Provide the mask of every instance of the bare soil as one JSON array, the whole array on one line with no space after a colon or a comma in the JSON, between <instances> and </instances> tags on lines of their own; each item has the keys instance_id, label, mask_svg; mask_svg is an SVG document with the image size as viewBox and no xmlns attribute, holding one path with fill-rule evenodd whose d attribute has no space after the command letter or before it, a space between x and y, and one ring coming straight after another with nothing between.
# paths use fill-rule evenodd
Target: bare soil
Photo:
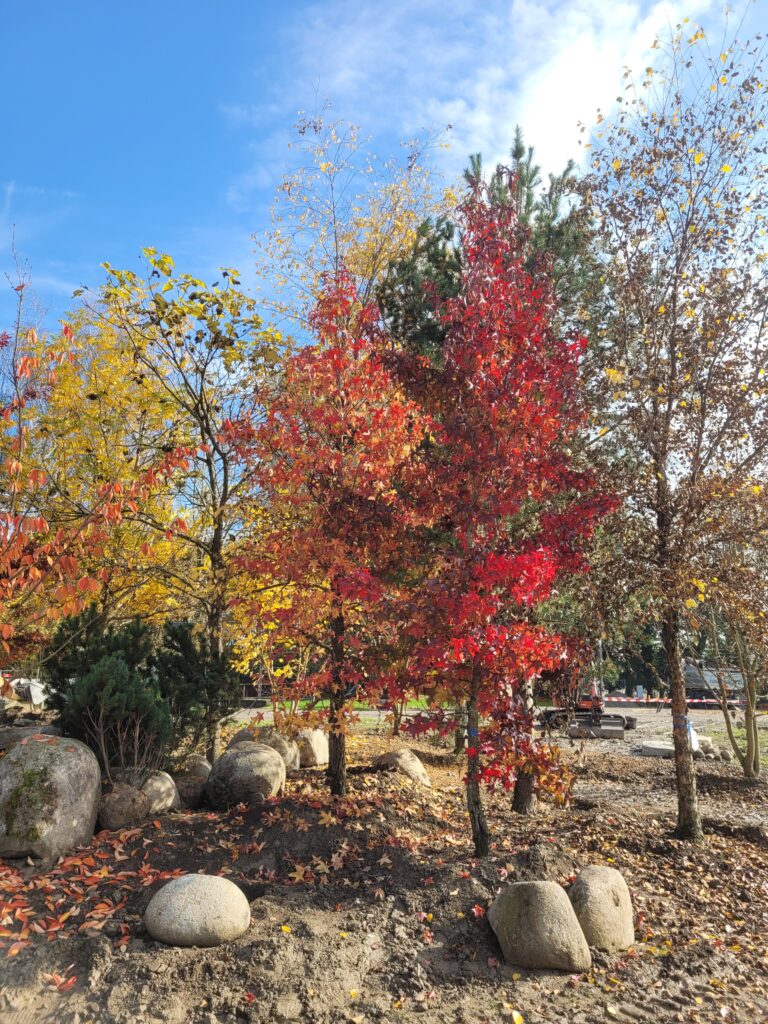
<instances>
[{"instance_id":1,"label":"bare soil","mask_svg":"<svg viewBox=\"0 0 768 1024\"><path fill-rule=\"evenodd\" d=\"M140 829L99 833L92 844L42 875L32 867L0 865L0 1019L6 1024L129 1024L218 1024L284 1022L372 1024L417 1019L427 1024L480 1024L513 1020L515 1010L528 1022L768 1022L768 839L765 788L745 783L735 765L702 761L697 766L708 840L698 848L669 838L674 822L673 763L634 756L637 736L622 745L587 741L563 749L576 775L572 806L559 809L544 802L534 819L512 814L508 793L491 797L489 811L496 842L489 860L474 861L463 803L461 771L447 751L369 735L351 739L351 762L362 766L391 745L408 744L422 757L433 782L432 790L421 789L399 775L367 772L351 776L351 794L342 801L328 797L321 771L305 771L289 780L285 799L258 810L237 809L229 813L183 812L148 822ZM607 862L622 871L631 889L636 916L636 946L618 958L596 954L592 970L580 976L522 970L505 964L484 912L497 891L508 881L547 876L567 885L580 865ZM240 940L211 949L174 949L152 941L142 927L142 914L153 893L173 874L201 871L224 874L242 887L251 902L252 926Z\"/></svg>"}]
</instances>

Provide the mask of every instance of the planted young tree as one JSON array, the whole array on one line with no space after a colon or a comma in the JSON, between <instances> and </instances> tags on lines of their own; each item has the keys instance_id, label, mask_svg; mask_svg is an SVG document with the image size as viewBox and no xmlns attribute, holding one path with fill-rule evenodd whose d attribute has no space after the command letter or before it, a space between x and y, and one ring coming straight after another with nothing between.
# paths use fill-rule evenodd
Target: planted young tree
<instances>
[{"instance_id":1,"label":"planted young tree","mask_svg":"<svg viewBox=\"0 0 768 1024\"><path fill-rule=\"evenodd\" d=\"M353 695L378 684L367 672L377 631L377 619L408 557L408 529L413 512L402 496L419 470L414 455L427 430L423 415L391 378L382 361L374 309L357 305L354 286L342 276L319 302L311 323L318 342L297 352L285 365L281 392L270 405L265 426L254 433L248 424L231 426L246 461L255 460L264 506L257 541L241 563L277 595L266 610L261 602L253 601L254 616L277 622L281 641L302 648L310 641L316 657L304 680L305 692L329 699L330 792L342 796L346 790L346 734Z\"/></svg>"},{"instance_id":2,"label":"planted young tree","mask_svg":"<svg viewBox=\"0 0 768 1024\"><path fill-rule=\"evenodd\" d=\"M764 235L768 204L768 179L765 174L768 110L760 43L737 44L711 52L700 29L685 39L680 26L655 67L648 68L641 89L622 105L612 125L603 124L592 150L592 172L583 183L583 194L606 254L599 300L604 306L590 346L591 382L600 405L594 431L625 507L615 536L625 568L618 578L660 629L671 696L678 798L678 835L694 841L701 836L681 655L682 629L698 626L707 597L725 609L737 605L748 579L740 572L746 547L763 541L768 522L765 482L768 436L765 367L768 350L768 282Z\"/></svg>"},{"instance_id":3,"label":"planted young tree","mask_svg":"<svg viewBox=\"0 0 768 1024\"><path fill-rule=\"evenodd\" d=\"M243 684L247 679L234 667L230 650L211 650L208 631L185 620L167 620L164 625L153 660L153 668L157 678L159 690L168 705L173 731L173 750L177 759L182 759L185 753L192 751L203 741L209 744L220 720L240 707Z\"/></svg>"},{"instance_id":4,"label":"planted young tree","mask_svg":"<svg viewBox=\"0 0 768 1024\"><path fill-rule=\"evenodd\" d=\"M563 792L565 781L543 747L533 742L525 688L526 681L558 666L565 655L565 639L532 622L532 609L552 594L559 577L585 568L581 549L610 500L595 492L593 476L577 468L568 445L585 422L580 400L579 364L584 341L560 339L552 328L554 305L550 291L527 272L513 202L502 202L477 180L458 209L461 243L461 281L457 296L435 304L434 314L445 328L439 365L396 347L392 357L412 393L418 396L435 422L429 447L423 517L430 525L431 571L409 603L414 667L438 696L447 696L467 710L467 800L476 855L488 855L490 836L481 797L481 784L510 786L519 772L535 773L542 786ZM439 716L425 716L419 725L433 726Z\"/></svg>"},{"instance_id":5,"label":"planted young tree","mask_svg":"<svg viewBox=\"0 0 768 1024\"><path fill-rule=\"evenodd\" d=\"M727 620L712 607L705 630L708 642L707 654L712 658L718 688L714 695L719 698L729 744L747 780L758 780L761 773L761 749L758 722L758 699L765 690L768 661L765 639L764 619L748 616L746 621L738 622L732 612ZM739 737L733 721L729 704L733 696L743 696L744 736ZM737 674L742 686L734 693Z\"/></svg>"}]
</instances>

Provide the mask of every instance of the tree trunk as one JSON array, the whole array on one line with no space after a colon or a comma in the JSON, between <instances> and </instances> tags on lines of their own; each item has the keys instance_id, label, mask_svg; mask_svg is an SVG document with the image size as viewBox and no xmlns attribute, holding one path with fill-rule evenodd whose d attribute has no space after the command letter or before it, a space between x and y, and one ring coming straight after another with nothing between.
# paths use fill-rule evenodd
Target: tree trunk
<instances>
[{"instance_id":1,"label":"tree trunk","mask_svg":"<svg viewBox=\"0 0 768 1024\"><path fill-rule=\"evenodd\" d=\"M224 621L226 606L226 597L222 581L223 567L223 559L220 549L221 541L216 532L211 557L213 583L212 588L212 596L207 621L209 651L220 658L224 656ZM221 720L209 718L206 724L206 757L212 765L222 754ZM211 693L207 694L209 702L213 699Z\"/></svg>"},{"instance_id":2,"label":"tree trunk","mask_svg":"<svg viewBox=\"0 0 768 1024\"><path fill-rule=\"evenodd\" d=\"M535 781L533 775L528 772L521 772L517 777L515 782L512 806L513 811L520 814L529 815L535 814L537 809L537 797L535 791Z\"/></svg>"},{"instance_id":3,"label":"tree trunk","mask_svg":"<svg viewBox=\"0 0 768 1024\"><path fill-rule=\"evenodd\" d=\"M222 738L221 722L217 720L207 723L206 738L206 756L211 765L221 756Z\"/></svg>"},{"instance_id":4,"label":"tree trunk","mask_svg":"<svg viewBox=\"0 0 768 1024\"><path fill-rule=\"evenodd\" d=\"M467 712L466 707L459 705L459 710L456 727L454 731L454 754L458 756L463 754L467 744Z\"/></svg>"},{"instance_id":5,"label":"tree trunk","mask_svg":"<svg viewBox=\"0 0 768 1024\"><path fill-rule=\"evenodd\" d=\"M331 623L331 682L329 723L330 727L329 738L329 764L327 774L331 793L335 796L345 796L347 791L346 758L346 725L340 713L346 702L344 674L343 670L344 658L344 632L345 626L343 614L336 614Z\"/></svg>"},{"instance_id":6,"label":"tree trunk","mask_svg":"<svg viewBox=\"0 0 768 1024\"><path fill-rule=\"evenodd\" d=\"M703 836L698 807L695 774L690 739L690 725L687 715L684 675L680 651L680 628L679 615L675 609L669 607L664 615L662 632L664 649L669 677L678 803L678 820L676 834L679 838L695 841L701 840Z\"/></svg>"},{"instance_id":7,"label":"tree trunk","mask_svg":"<svg viewBox=\"0 0 768 1024\"><path fill-rule=\"evenodd\" d=\"M529 815L535 814L537 809L537 797L535 791L535 780L533 775L525 770L518 774L515 782L512 805L513 811L520 814ZM534 702L533 686L531 680L527 679L524 685L524 699L526 711L531 717L530 721L533 722Z\"/></svg>"},{"instance_id":8,"label":"tree trunk","mask_svg":"<svg viewBox=\"0 0 768 1024\"><path fill-rule=\"evenodd\" d=\"M468 742L467 795L466 794L468 812L470 817L475 854L479 859L488 856L490 851L490 835L481 795L479 775L480 762L477 747L479 735L479 716L476 705L477 691L477 674L479 670L475 667L473 674L471 697L467 705L467 738Z\"/></svg>"}]
</instances>

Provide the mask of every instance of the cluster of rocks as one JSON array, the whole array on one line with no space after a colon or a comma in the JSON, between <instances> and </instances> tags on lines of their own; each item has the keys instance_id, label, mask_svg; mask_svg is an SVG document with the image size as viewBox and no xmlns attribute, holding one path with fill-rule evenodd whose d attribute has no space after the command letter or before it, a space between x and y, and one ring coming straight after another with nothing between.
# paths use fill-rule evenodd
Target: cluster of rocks
<instances>
[{"instance_id":1,"label":"cluster of rocks","mask_svg":"<svg viewBox=\"0 0 768 1024\"><path fill-rule=\"evenodd\" d=\"M718 760L726 762L733 762L733 752L725 746L716 746L711 738L700 734L691 729L691 746L694 759L701 760ZM639 753L643 756L670 759L674 758L674 745L672 741L654 740L648 740L643 743Z\"/></svg>"},{"instance_id":2,"label":"cluster of rocks","mask_svg":"<svg viewBox=\"0 0 768 1024\"><path fill-rule=\"evenodd\" d=\"M693 753L694 758L698 759L717 760L728 762L733 761L734 757L733 752L728 748L724 746L716 746L710 737L699 735L698 739L699 743L699 749Z\"/></svg>"},{"instance_id":3,"label":"cluster of rocks","mask_svg":"<svg viewBox=\"0 0 768 1024\"><path fill-rule=\"evenodd\" d=\"M54 726L32 726L0 729L0 750L8 751L0 760L0 857L32 858L51 864L71 849L91 842L97 822L102 829L116 830L136 826L148 818L183 808L194 810L204 805L220 811L241 804L255 805L282 793L288 773L329 763L328 735L320 729L308 729L289 739L270 726L241 730L233 736L226 753L212 765L198 754L189 758L180 772L172 776L162 771L151 772L139 788L118 779L103 792L98 761L88 747L75 740L62 737ZM400 772L421 786L431 786L422 762L409 750L398 750L380 756L379 765Z\"/></svg>"},{"instance_id":4,"label":"cluster of rocks","mask_svg":"<svg viewBox=\"0 0 768 1024\"><path fill-rule=\"evenodd\" d=\"M552 969L576 972L588 970L593 962L590 947L612 954L630 947L634 941L633 911L628 887L620 872L607 866L591 865L584 868L567 891L555 881L527 881L512 883L499 894L488 911L488 920L498 940L505 958L511 964L532 969Z\"/></svg>"}]
</instances>

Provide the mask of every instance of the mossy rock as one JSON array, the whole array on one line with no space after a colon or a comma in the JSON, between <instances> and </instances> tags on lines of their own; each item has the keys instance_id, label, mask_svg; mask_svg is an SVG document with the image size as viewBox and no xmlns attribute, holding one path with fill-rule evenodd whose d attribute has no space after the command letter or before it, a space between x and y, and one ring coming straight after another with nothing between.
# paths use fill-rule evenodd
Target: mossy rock
<instances>
[{"instance_id":1,"label":"mossy rock","mask_svg":"<svg viewBox=\"0 0 768 1024\"><path fill-rule=\"evenodd\" d=\"M101 775L98 763L92 752L83 744L72 739L36 734L24 739L0 759L0 858L35 858L51 864L63 854L78 846L86 844L92 839L100 801Z\"/></svg>"}]
</instances>

